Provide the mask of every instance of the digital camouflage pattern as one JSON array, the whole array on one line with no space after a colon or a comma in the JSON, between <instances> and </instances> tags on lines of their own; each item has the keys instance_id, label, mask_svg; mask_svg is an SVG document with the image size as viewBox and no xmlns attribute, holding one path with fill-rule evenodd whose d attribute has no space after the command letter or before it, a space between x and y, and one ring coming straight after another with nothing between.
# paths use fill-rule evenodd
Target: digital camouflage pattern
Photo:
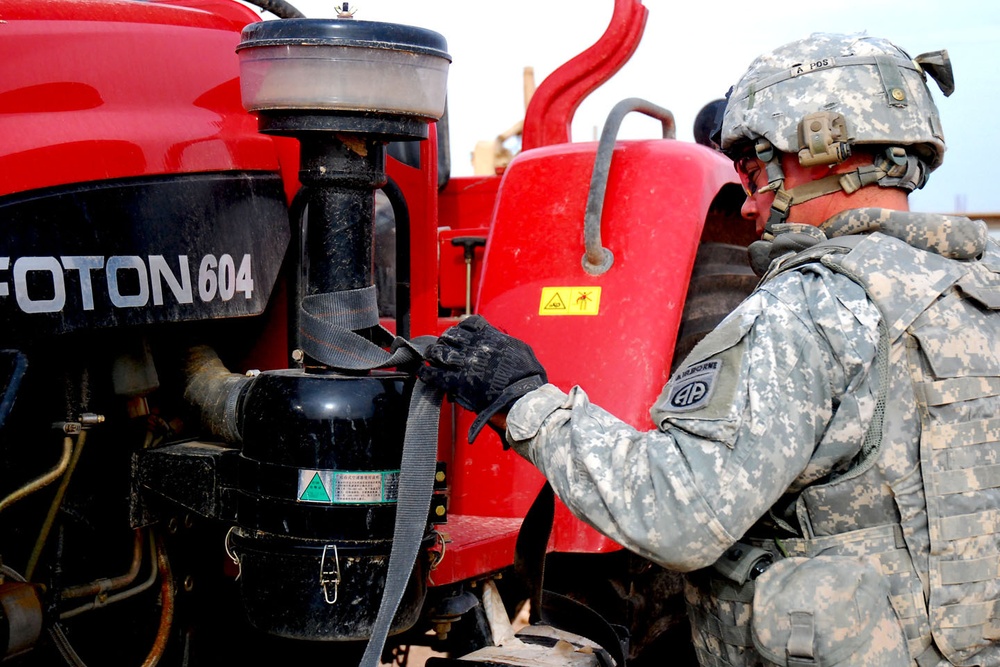
<instances>
[{"instance_id":1,"label":"digital camouflage pattern","mask_svg":"<svg viewBox=\"0 0 1000 667\"><path fill-rule=\"evenodd\" d=\"M851 35L817 33L758 57L732 90L722 123L720 145L725 151L740 143L766 137L778 151L794 154L801 148L797 129L803 116L816 112L843 113L854 144L912 145L931 171L940 164L946 148L938 112L926 84L923 72L907 53L887 40L861 34Z\"/></svg>"},{"instance_id":2,"label":"digital camouflage pattern","mask_svg":"<svg viewBox=\"0 0 1000 667\"><path fill-rule=\"evenodd\" d=\"M921 664L1000 664L1000 649L989 640L996 635L990 610L1000 605L997 569L1000 492L989 478L1000 455L994 422L1000 411L998 380L1000 373L1000 297L1000 251L986 239L983 223L957 218L896 213L896 219L845 255L827 257L831 264L856 276L882 311L891 345L888 390L880 452L850 476L806 489L797 501L796 513L811 529L811 539L782 541L789 554L809 556L819 553L867 556L877 563L891 586L893 605L906 630L911 656L921 656ZM954 261L939 253L916 250L887 231L922 243L937 238L941 252L981 255L980 261ZM845 226L860 225L890 215L864 210L841 221Z\"/></svg>"},{"instance_id":3,"label":"digital camouflage pattern","mask_svg":"<svg viewBox=\"0 0 1000 667\"><path fill-rule=\"evenodd\" d=\"M941 214L919 213L870 208L849 210L831 218L818 227L799 223L768 224L761 238L750 245L749 252L752 266L759 275L764 275L776 259L804 250L824 240L880 231L918 249L930 251L951 259L972 259L981 254L989 236L986 223Z\"/></svg>"},{"instance_id":4,"label":"digital camouflage pattern","mask_svg":"<svg viewBox=\"0 0 1000 667\"><path fill-rule=\"evenodd\" d=\"M1000 386L1000 249L986 237L981 221L866 209L841 214L820 227L832 239L778 260L757 290L693 350L651 411L658 430L639 432L590 403L579 386L565 394L550 384L523 397L508 416L508 441L546 474L560 498L580 517L623 545L668 568L690 572L686 591L699 659L705 665L762 665L750 636L752 586L721 585L711 565L740 538L784 557L849 556L867 560L884 576L895 613L903 625L909 654L925 665L1000 664L1000 651L987 639L998 635L992 609L1000 607ZM887 369L878 368L880 338L886 344ZM866 440L869 423L883 425ZM951 259L979 255L977 262Z\"/></svg>"},{"instance_id":5,"label":"digital camouflage pattern","mask_svg":"<svg viewBox=\"0 0 1000 667\"><path fill-rule=\"evenodd\" d=\"M880 231L903 241L913 247L954 259L973 259L982 254L987 242L988 232L986 224L981 221L971 221L966 218L935 214L906 212L883 209L856 209L834 216L818 228L829 238Z\"/></svg>"},{"instance_id":6,"label":"digital camouflage pattern","mask_svg":"<svg viewBox=\"0 0 1000 667\"><path fill-rule=\"evenodd\" d=\"M910 663L905 641L889 600L889 591L883 576L863 559L820 556L812 559L792 558L779 561L759 577L753 607L753 642L765 665L785 667L814 665L852 667L859 665L877 665L881 667L907 667Z\"/></svg>"}]
</instances>

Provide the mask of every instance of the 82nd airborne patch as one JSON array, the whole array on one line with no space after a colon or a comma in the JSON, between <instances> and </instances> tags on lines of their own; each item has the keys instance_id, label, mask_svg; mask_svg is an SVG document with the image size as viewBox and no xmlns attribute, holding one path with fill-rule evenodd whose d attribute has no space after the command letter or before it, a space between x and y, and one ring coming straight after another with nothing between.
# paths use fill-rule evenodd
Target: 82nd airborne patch
<instances>
[{"instance_id":1,"label":"82nd airborne patch","mask_svg":"<svg viewBox=\"0 0 1000 667\"><path fill-rule=\"evenodd\" d=\"M669 383L667 404L669 410L679 412L687 412L699 409L707 405L713 393L722 364L721 359L712 359L689 366L676 374Z\"/></svg>"}]
</instances>

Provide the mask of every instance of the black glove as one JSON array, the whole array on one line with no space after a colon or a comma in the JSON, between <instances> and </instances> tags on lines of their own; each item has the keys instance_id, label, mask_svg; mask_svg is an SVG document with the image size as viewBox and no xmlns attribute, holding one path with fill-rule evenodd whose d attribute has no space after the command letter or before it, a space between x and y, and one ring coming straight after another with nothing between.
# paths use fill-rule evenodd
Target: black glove
<instances>
[{"instance_id":1,"label":"black glove","mask_svg":"<svg viewBox=\"0 0 1000 667\"><path fill-rule=\"evenodd\" d=\"M418 374L421 380L445 391L457 404L478 414L469 431L469 443L473 442L482 428L493 415L505 409L522 396L548 382L545 371L527 344L501 332L479 315L473 315L445 331L424 355L431 365L419 367Z\"/></svg>"}]
</instances>

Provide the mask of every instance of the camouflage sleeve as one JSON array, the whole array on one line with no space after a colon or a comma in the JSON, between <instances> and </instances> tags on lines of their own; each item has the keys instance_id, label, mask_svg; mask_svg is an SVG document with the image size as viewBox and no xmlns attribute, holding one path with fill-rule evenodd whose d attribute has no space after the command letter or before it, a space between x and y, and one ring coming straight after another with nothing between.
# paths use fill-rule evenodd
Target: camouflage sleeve
<instances>
[{"instance_id":1,"label":"camouflage sleeve","mask_svg":"<svg viewBox=\"0 0 1000 667\"><path fill-rule=\"evenodd\" d=\"M849 462L860 446L865 424L872 414L875 391L869 376L878 338L878 313L859 286L819 265L782 275L757 291L697 346L668 383L651 412L658 429L642 432L589 402L583 389L574 386L568 394L549 384L525 396L514 405L508 417L508 441L547 476L558 496L576 515L627 548L669 568L688 572L711 564L800 479L813 479Z\"/></svg>"}]
</instances>

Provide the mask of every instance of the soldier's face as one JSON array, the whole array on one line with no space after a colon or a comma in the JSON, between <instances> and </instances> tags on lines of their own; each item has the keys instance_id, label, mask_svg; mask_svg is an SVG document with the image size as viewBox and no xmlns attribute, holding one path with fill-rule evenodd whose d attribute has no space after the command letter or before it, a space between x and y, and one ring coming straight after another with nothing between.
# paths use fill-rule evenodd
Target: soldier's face
<instances>
[{"instance_id":1,"label":"soldier's face","mask_svg":"<svg viewBox=\"0 0 1000 667\"><path fill-rule=\"evenodd\" d=\"M762 234L770 212L770 208L774 198L774 192L770 190L761 191L767 184L765 164L755 157L747 156L735 161L734 165L742 183L746 197L745 201L741 208L741 216L755 223L756 232L758 236Z\"/></svg>"},{"instance_id":2,"label":"soldier's face","mask_svg":"<svg viewBox=\"0 0 1000 667\"><path fill-rule=\"evenodd\" d=\"M734 162L747 198L741 208L741 214L745 219L753 221L758 235L763 234L775 195L775 191L767 187L766 165L755 157L746 156ZM789 213L788 221L816 226L820 224L835 211L831 207L843 198L830 195L794 204ZM782 188L788 192L797 186L819 179L831 173L826 166L804 167L799 164L797 156L789 154L781 154L780 158L784 177Z\"/></svg>"}]
</instances>

